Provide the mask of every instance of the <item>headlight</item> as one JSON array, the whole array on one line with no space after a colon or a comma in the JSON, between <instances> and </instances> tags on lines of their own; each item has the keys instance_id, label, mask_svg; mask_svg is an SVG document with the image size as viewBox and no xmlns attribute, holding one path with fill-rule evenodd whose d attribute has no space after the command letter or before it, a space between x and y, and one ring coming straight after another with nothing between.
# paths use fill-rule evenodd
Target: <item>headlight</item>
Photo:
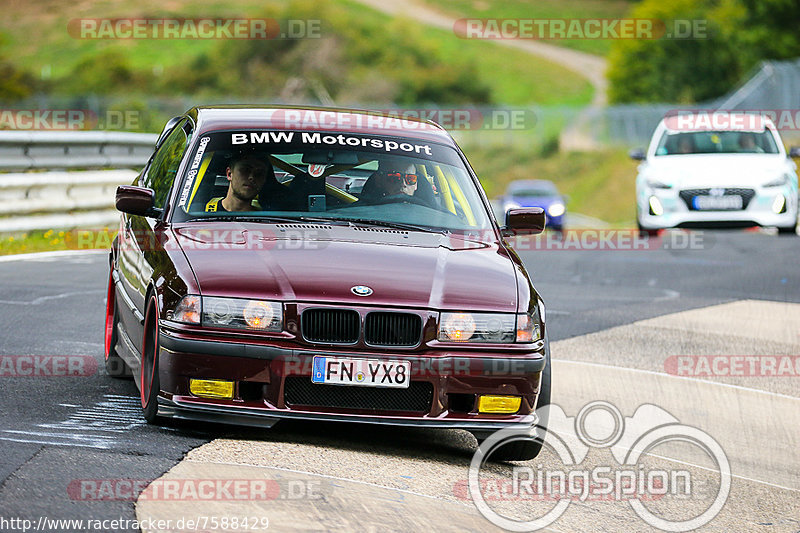
<instances>
[{"instance_id":1,"label":"headlight","mask_svg":"<svg viewBox=\"0 0 800 533\"><path fill-rule=\"evenodd\" d=\"M282 305L278 302L232 298L210 297L202 297L194 295L187 295L179 303L173 315L173 320L186 323L199 324L203 326L252 330L271 332L280 332L283 328L283 320Z\"/></svg>"},{"instance_id":2,"label":"headlight","mask_svg":"<svg viewBox=\"0 0 800 533\"><path fill-rule=\"evenodd\" d=\"M465 312L444 312L440 314L438 340L444 342L498 343L533 342L541 339L541 327L537 309L533 316L526 314L473 313Z\"/></svg>"},{"instance_id":3,"label":"headlight","mask_svg":"<svg viewBox=\"0 0 800 533\"><path fill-rule=\"evenodd\" d=\"M763 185L763 187L777 187L785 185L789 183L790 179L789 175L785 174L778 178L768 182Z\"/></svg>"},{"instance_id":4,"label":"headlight","mask_svg":"<svg viewBox=\"0 0 800 533\"><path fill-rule=\"evenodd\" d=\"M651 188L662 189L671 189L673 185L662 182L658 180L650 179L646 179L646 185Z\"/></svg>"},{"instance_id":5,"label":"headlight","mask_svg":"<svg viewBox=\"0 0 800 533\"><path fill-rule=\"evenodd\" d=\"M550 205L547 210L548 214L552 217L559 217L565 213L565 208L564 204L560 203L555 203Z\"/></svg>"}]
</instances>

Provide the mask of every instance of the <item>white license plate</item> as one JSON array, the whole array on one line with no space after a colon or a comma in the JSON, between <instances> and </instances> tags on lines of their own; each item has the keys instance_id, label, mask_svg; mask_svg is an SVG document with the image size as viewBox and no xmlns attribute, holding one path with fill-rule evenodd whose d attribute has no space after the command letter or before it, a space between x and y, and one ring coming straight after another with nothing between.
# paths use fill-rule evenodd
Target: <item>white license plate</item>
<instances>
[{"instance_id":1,"label":"white license plate","mask_svg":"<svg viewBox=\"0 0 800 533\"><path fill-rule=\"evenodd\" d=\"M411 363L407 361L397 361L362 359L339 358L324 356L314 356L312 368L312 382L322 384L401 388L409 388L410 379Z\"/></svg>"},{"instance_id":2,"label":"white license plate","mask_svg":"<svg viewBox=\"0 0 800 533\"><path fill-rule=\"evenodd\" d=\"M697 210L729 210L742 209L743 204L742 197L738 195L712 196L703 196L694 196L694 205Z\"/></svg>"}]
</instances>

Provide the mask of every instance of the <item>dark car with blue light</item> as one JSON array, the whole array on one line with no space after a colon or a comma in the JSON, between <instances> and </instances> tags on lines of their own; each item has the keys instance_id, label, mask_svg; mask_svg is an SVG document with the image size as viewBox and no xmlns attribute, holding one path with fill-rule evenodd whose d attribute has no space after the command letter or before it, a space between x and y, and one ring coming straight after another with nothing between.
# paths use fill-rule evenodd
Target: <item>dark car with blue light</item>
<instances>
[{"instance_id":1,"label":"dark car with blue light","mask_svg":"<svg viewBox=\"0 0 800 533\"><path fill-rule=\"evenodd\" d=\"M547 228L560 232L564 232L564 221L566 210L566 199L558 190L553 182L545 180L516 180L509 185L505 194L501 199L502 208L504 213L511 209L518 208L539 207L545 210L547 219Z\"/></svg>"}]
</instances>

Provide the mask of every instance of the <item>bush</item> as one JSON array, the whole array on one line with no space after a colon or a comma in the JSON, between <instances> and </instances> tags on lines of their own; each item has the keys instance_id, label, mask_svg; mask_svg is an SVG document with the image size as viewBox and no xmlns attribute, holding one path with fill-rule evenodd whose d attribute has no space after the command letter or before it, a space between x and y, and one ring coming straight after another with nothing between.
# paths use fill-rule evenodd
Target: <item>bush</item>
<instances>
[{"instance_id":1,"label":"bush","mask_svg":"<svg viewBox=\"0 0 800 533\"><path fill-rule=\"evenodd\" d=\"M609 57L609 100L613 103L652 102L666 102L691 103L717 97L725 93L738 82L746 71L740 59L733 34L731 18L735 19L742 8L731 1L721 3L710 0L677 0L667 3L657 0L645 0L631 12L631 18L664 20L669 32L674 20L700 20L706 22L707 38L685 39L671 39L664 36L658 39L618 40L613 44Z\"/></svg>"},{"instance_id":2,"label":"bush","mask_svg":"<svg viewBox=\"0 0 800 533\"><path fill-rule=\"evenodd\" d=\"M427 37L422 25L398 18L387 24L369 14L355 20L345 11L309 0L295 0L284 7L270 6L259 14L259 18L321 20L320 38L230 41L222 41L209 54L201 56L183 68L175 69L165 75L161 87L193 94L221 94L262 99L278 97L285 100L301 100L318 99L323 89L339 102L357 100L376 103L489 103L491 93L489 85L480 79L475 66L466 59L455 63L445 60L435 41Z\"/></svg>"}]
</instances>

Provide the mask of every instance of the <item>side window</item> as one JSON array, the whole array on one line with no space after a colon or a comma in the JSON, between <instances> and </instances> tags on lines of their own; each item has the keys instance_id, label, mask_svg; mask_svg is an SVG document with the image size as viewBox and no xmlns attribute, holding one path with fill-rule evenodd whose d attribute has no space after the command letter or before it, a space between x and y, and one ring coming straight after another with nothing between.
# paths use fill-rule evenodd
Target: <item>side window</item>
<instances>
[{"instance_id":1,"label":"side window","mask_svg":"<svg viewBox=\"0 0 800 533\"><path fill-rule=\"evenodd\" d=\"M143 186L155 190L155 207L163 208L172 185L176 177L177 170L188 143L188 138L184 130L185 120L173 129L158 150L143 181Z\"/></svg>"}]
</instances>

